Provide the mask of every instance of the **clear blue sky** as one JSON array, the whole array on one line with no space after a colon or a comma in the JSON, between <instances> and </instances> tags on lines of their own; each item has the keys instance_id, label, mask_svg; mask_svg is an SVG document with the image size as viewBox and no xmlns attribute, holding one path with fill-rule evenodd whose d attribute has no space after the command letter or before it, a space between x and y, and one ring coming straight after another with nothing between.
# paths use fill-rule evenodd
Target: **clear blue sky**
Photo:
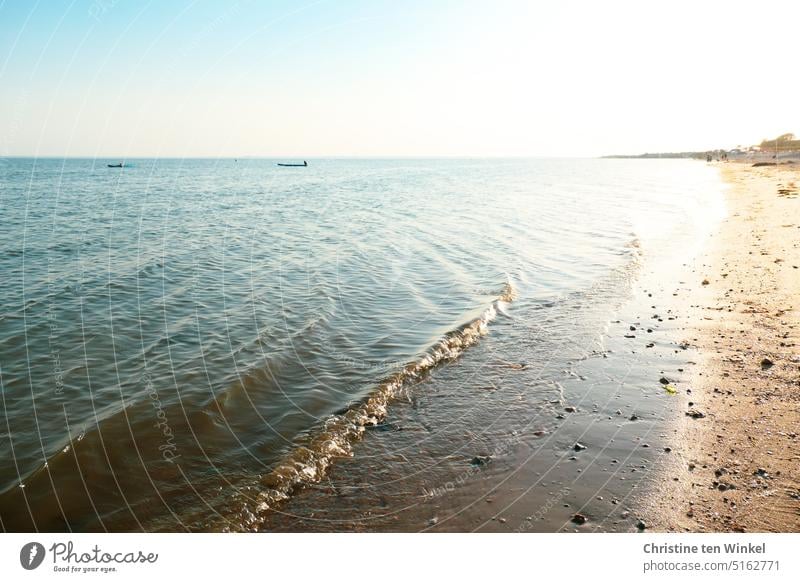
<instances>
[{"instance_id":1,"label":"clear blue sky","mask_svg":"<svg viewBox=\"0 0 800 582\"><path fill-rule=\"evenodd\" d=\"M148 156L393 155L579 155L732 146L789 131L799 132L797 49L799 10L796 2L676 2L394 1L195 1L136 2L131 0L44 1L0 0L0 155Z\"/></svg>"}]
</instances>

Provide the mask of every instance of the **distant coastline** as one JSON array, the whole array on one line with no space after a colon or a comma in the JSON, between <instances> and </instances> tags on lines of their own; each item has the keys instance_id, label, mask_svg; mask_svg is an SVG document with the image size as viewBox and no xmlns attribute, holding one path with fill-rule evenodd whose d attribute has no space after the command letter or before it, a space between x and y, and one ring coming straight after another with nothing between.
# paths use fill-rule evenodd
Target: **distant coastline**
<instances>
[{"instance_id":1,"label":"distant coastline","mask_svg":"<svg viewBox=\"0 0 800 582\"><path fill-rule=\"evenodd\" d=\"M793 163L800 162L800 150L779 150L778 152L766 150L712 150L701 152L676 152L633 154L620 154L601 156L601 159L695 159L710 162L730 161L745 162L762 162Z\"/></svg>"},{"instance_id":2,"label":"distant coastline","mask_svg":"<svg viewBox=\"0 0 800 582\"><path fill-rule=\"evenodd\" d=\"M666 153L654 153L632 154L618 154L601 156L602 159L659 159L663 158L670 159L701 159L706 156L707 152L670 152Z\"/></svg>"},{"instance_id":3,"label":"distant coastline","mask_svg":"<svg viewBox=\"0 0 800 582\"><path fill-rule=\"evenodd\" d=\"M794 134L787 133L771 140L765 139L758 145L746 146L738 145L732 148L719 148L700 151L668 152L633 154L614 154L601 156L602 159L703 159L707 161L727 161L731 160L744 161L751 160L755 161L774 160L800 160L800 140L796 139Z\"/></svg>"}]
</instances>

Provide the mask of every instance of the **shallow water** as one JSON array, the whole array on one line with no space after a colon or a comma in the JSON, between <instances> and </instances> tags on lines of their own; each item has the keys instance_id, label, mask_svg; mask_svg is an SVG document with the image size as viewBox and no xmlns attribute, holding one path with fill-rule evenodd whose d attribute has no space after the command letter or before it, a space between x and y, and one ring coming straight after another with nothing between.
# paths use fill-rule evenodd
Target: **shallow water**
<instances>
[{"instance_id":1,"label":"shallow water","mask_svg":"<svg viewBox=\"0 0 800 582\"><path fill-rule=\"evenodd\" d=\"M0 159L0 271L5 282L0 300L0 364L4 433L0 443L0 518L6 530L178 530L286 528L339 529L357 512L405 504L405 517L373 524L376 529L424 529L430 516L406 501L435 498L453 509L452 529L467 529L486 520L474 504L482 489L518 477L518 488L553 464L524 452L537 432L554 434L557 412L581 392L569 380L612 378L592 393L632 402L642 393L604 394L621 377L634 378L646 368L638 359L598 367L593 356L607 360L609 318L628 302L647 270L698 245L721 210L721 186L715 169L686 160L312 160L308 168L279 168L269 160L137 160L132 168L108 169L105 160ZM305 520L320 510L341 515L319 528ZM476 455L494 459L477 473L470 461ZM581 439L610 440L600 428ZM574 436L562 427L559 448ZM467 468L470 478L452 481Z\"/></svg>"}]
</instances>

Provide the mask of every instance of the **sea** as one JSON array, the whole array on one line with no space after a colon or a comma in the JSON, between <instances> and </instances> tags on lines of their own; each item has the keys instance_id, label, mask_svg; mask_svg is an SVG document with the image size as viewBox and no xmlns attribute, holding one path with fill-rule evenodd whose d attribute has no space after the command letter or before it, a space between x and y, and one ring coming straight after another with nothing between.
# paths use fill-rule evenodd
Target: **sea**
<instances>
[{"instance_id":1,"label":"sea","mask_svg":"<svg viewBox=\"0 0 800 582\"><path fill-rule=\"evenodd\" d=\"M686 365L678 301L683 266L700 250L724 215L724 188L716 168L695 160L625 159L308 159L308 167L279 167L274 159L136 159L111 169L116 159L0 158L0 527L6 531L554 531L575 528L569 517L581 510L597 530L623 530L630 525L616 513L648 486L678 407L658 377Z\"/></svg>"}]
</instances>

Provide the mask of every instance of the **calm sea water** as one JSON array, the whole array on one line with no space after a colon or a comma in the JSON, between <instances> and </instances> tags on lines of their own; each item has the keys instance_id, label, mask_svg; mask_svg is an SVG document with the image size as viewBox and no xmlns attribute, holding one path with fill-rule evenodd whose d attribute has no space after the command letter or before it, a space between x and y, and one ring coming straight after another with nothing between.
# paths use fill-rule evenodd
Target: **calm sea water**
<instances>
[{"instance_id":1,"label":"calm sea water","mask_svg":"<svg viewBox=\"0 0 800 582\"><path fill-rule=\"evenodd\" d=\"M369 464L376 455L360 443L365 431L390 428L395 402L423 406L433 393L442 397L428 409L435 423L461 422L465 431L430 447L413 434L402 458L449 459L468 432L516 411L508 397L485 400L485 389L498 376L528 390L518 410L538 414L563 398L549 372L563 369L563 360L593 351L608 305L624 300L642 265L695 245L719 210L721 188L715 169L684 160L312 160L308 168L278 168L273 160L138 160L124 169L106 168L107 160L0 159L0 380L3 384L0 453L0 518L6 530L166 530L243 529L259 527L264 515L325 480L338 461ZM392 467L394 451L381 453L381 467ZM497 435L481 432L487 448ZM330 492L329 504L343 503ZM509 380L508 370L524 372Z\"/></svg>"}]
</instances>

